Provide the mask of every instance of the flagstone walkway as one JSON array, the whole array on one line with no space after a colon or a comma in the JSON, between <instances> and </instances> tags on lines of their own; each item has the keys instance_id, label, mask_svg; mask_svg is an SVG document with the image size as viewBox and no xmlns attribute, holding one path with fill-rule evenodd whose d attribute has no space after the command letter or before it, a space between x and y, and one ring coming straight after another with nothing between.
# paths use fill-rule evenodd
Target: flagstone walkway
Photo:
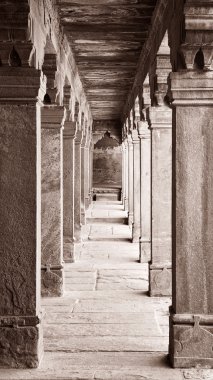
<instances>
[{"instance_id":1,"label":"flagstone walkway","mask_svg":"<svg viewBox=\"0 0 213 380\"><path fill-rule=\"evenodd\" d=\"M213 379L213 372L209 370L175 370L170 368L167 361L168 341L168 308L171 302L170 298L150 298L147 293L148 287L148 265L138 263L139 254L138 245L130 242L131 232L127 222L127 215L120 202L105 203L99 202L94 202L87 215L89 224L83 228L84 240L78 251L78 260L73 264L65 264L65 293L63 298L46 298L41 301L46 314L44 321L44 343L45 351L43 360L39 369L29 370L6 370L0 369L0 380L56 380L156 380Z\"/></svg>"}]
</instances>

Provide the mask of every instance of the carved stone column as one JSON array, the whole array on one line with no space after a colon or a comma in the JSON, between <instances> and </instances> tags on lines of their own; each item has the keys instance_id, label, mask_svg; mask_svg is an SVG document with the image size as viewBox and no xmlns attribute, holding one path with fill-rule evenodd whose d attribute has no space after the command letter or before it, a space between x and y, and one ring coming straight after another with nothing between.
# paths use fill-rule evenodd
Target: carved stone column
<instances>
[{"instance_id":1,"label":"carved stone column","mask_svg":"<svg viewBox=\"0 0 213 380\"><path fill-rule=\"evenodd\" d=\"M139 121L138 124L138 132L140 140L140 235L139 258L139 262L148 262L151 257L151 134L148 123L145 121Z\"/></svg>"},{"instance_id":2,"label":"carved stone column","mask_svg":"<svg viewBox=\"0 0 213 380\"><path fill-rule=\"evenodd\" d=\"M213 48L212 41L213 7L203 3L195 1L193 6L187 2L185 9L186 41L182 48L184 53L187 70L174 73L170 76L174 110L174 150L173 154L174 164L173 221L173 269L173 296L170 314L170 359L173 367L213 367L213 274L213 256L212 252L213 242L213 108L213 75L212 66ZM203 45L203 40L211 41Z\"/></svg>"},{"instance_id":3,"label":"carved stone column","mask_svg":"<svg viewBox=\"0 0 213 380\"><path fill-rule=\"evenodd\" d=\"M212 90L213 84L213 73L206 71L201 72L191 71L180 73L172 73L171 77L172 89L176 111L176 127L175 142L176 146L174 154L176 164L174 179L175 183L173 223L173 298L170 321L170 357L174 367L188 367L196 365L207 366L213 366L213 355L212 351L213 343L213 300L212 296L213 290L213 258L212 254L213 238L212 230L213 226L213 148L212 144L213 138L213 94Z\"/></svg>"},{"instance_id":4,"label":"carved stone column","mask_svg":"<svg viewBox=\"0 0 213 380\"><path fill-rule=\"evenodd\" d=\"M90 185L90 204L92 203L93 199L93 153L94 147L93 140L91 139L89 151L90 157L90 177L89 175L90 181L89 180Z\"/></svg>"},{"instance_id":5,"label":"carved stone column","mask_svg":"<svg viewBox=\"0 0 213 380\"><path fill-rule=\"evenodd\" d=\"M74 177L75 175L74 181L75 185L74 194L74 233L75 243L77 243L81 242L81 144L83 135L83 131L78 131L76 132L75 145L75 172Z\"/></svg>"},{"instance_id":6,"label":"carved stone column","mask_svg":"<svg viewBox=\"0 0 213 380\"><path fill-rule=\"evenodd\" d=\"M42 244L41 261L42 266L41 277L41 291L43 296L59 296L63 294L63 210L63 194L62 183L63 175L62 171L63 165L63 146L62 129L64 118L64 107L52 105L42 107L41 114L41 126L42 130L41 135L41 176L42 184L41 189L42 193L41 200L41 220L42 224L41 233Z\"/></svg>"},{"instance_id":7,"label":"carved stone column","mask_svg":"<svg viewBox=\"0 0 213 380\"><path fill-rule=\"evenodd\" d=\"M132 226L133 222L133 146L131 134L129 134L127 138L128 144L128 187L129 191L128 202L128 220L129 226Z\"/></svg>"},{"instance_id":8,"label":"carved stone column","mask_svg":"<svg viewBox=\"0 0 213 380\"><path fill-rule=\"evenodd\" d=\"M172 202L171 198L172 192L172 110L166 106L160 106L158 107L150 107L149 112L152 137L152 221L152 225L151 262L149 266L149 291L151 296L167 296L171 295L171 251L172 247L171 236L171 226Z\"/></svg>"},{"instance_id":9,"label":"carved stone column","mask_svg":"<svg viewBox=\"0 0 213 380\"><path fill-rule=\"evenodd\" d=\"M124 206L125 209L125 200L126 196L125 192L126 188L125 183L126 178L125 177L125 149L126 149L124 141L122 143L122 196L121 201L122 199L122 203Z\"/></svg>"},{"instance_id":10,"label":"carved stone column","mask_svg":"<svg viewBox=\"0 0 213 380\"><path fill-rule=\"evenodd\" d=\"M135 243L139 243L140 231L140 140L138 135L138 131L134 128L131 133L132 134L133 150L133 221L132 238L132 242Z\"/></svg>"},{"instance_id":11,"label":"carved stone column","mask_svg":"<svg viewBox=\"0 0 213 380\"><path fill-rule=\"evenodd\" d=\"M124 209L127 210L128 210L128 143L126 138L124 142L125 146L125 155L124 168L125 184L125 192Z\"/></svg>"},{"instance_id":12,"label":"carved stone column","mask_svg":"<svg viewBox=\"0 0 213 380\"><path fill-rule=\"evenodd\" d=\"M76 134L77 126L76 122L70 121L66 121L64 125L63 136L63 200L63 232L64 240L63 253L65 262L75 262L74 241L74 210L75 206L74 199L74 184L75 162L75 138Z\"/></svg>"},{"instance_id":13,"label":"carved stone column","mask_svg":"<svg viewBox=\"0 0 213 380\"><path fill-rule=\"evenodd\" d=\"M86 182L87 178L86 173L86 163L87 153L86 149L87 139L87 134L83 135L81 143L81 224L84 225L85 225L86 221L86 216L85 212L86 208L85 206L86 190Z\"/></svg>"},{"instance_id":14,"label":"carved stone column","mask_svg":"<svg viewBox=\"0 0 213 380\"><path fill-rule=\"evenodd\" d=\"M90 204L90 137L89 135L86 142L85 151L85 207L87 210Z\"/></svg>"},{"instance_id":15,"label":"carved stone column","mask_svg":"<svg viewBox=\"0 0 213 380\"><path fill-rule=\"evenodd\" d=\"M0 205L0 290L1 297L0 306L0 366L17 368L24 367L37 367L43 355L43 338L41 322L40 292L41 252L41 122L40 106L46 91L45 85L42 81L41 72L32 68L22 67L0 67L0 144L1 148Z\"/></svg>"}]
</instances>

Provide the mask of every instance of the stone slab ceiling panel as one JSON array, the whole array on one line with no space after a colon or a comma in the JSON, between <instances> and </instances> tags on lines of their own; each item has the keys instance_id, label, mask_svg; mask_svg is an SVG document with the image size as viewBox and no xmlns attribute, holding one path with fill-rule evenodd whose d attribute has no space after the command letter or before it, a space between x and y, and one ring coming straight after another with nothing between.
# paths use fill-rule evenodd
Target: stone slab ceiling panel
<instances>
[{"instance_id":1,"label":"stone slab ceiling panel","mask_svg":"<svg viewBox=\"0 0 213 380\"><path fill-rule=\"evenodd\" d=\"M151 19L157 0L57 0L61 22L72 48L80 74L92 112L93 118L98 120L105 119L111 120L120 118L130 89L133 83L139 58L143 44L146 40L151 23Z\"/></svg>"}]
</instances>

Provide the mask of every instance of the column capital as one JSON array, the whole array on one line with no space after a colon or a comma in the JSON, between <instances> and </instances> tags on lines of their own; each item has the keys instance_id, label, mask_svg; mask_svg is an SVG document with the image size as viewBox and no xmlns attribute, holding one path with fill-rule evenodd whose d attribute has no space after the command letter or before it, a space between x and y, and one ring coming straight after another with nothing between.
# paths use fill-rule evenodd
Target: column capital
<instances>
[{"instance_id":1,"label":"column capital","mask_svg":"<svg viewBox=\"0 0 213 380\"><path fill-rule=\"evenodd\" d=\"M213 71L184 71L180 72L170 73L172 95L174 100L173 105L187 106L189 105L193 106L198 105L212 105L213 101Z\"/></svg>"},{"instance_id":2,"label":"column capital","mask_svg":"<svg viewBox=\"0 0 213 380\"><path fill-rule=\"evenodd\" d=\"M75 143L76 145L80 145L82 141L83 135L83 131L82 130L78 130L76 133Z\"/></svg>"},{"instance_id":3,"label":"column capital","mask_svg":"<svg viewBox=\"0 0 213 380\"><path fill-rule=\"evenodd\" d=\"M129 149L133 144L132 137L131 133L127 135L127 140Z\"/></svg>"},{"instance_id":4,"label":"column capital","mask_svg":"<svg viewBox=\"0 0 213 380\"><path fill-rule=\"evenodd\" d=\"M172 128L172 109L167 106L158 106L156 107L150 107L149 109L149 113L150 129L168 129Z\"/></svg>"},{"instance_id":5,"label":"column capital","mask_svg":"<svg viewBox=\"0 0 213 380\"><path fill-rule=\"evenodd\" d=\"M150 131L149 126L147 121L139 121L138 124L138 134L140 139L150 139L150 133L151 135Z\"/></svg>"},{"instance_id":6,"label":"column capital","mask_svg":"<svg viewBox=\"0 0 213 380\"><path fill-rule=\"evenodd\" d=\"M133 144L138 144L140 140L139 138L138 131L137 129L133 129L131 132L132 136L132 140Z\"/></svg>"},{"instance_id":7,"label":"column capital","mask_svg":"<svg viewBox=\"0 0 213 380\"><path fill-rule=\"evenodd\" d=\"M63 106L51 105L45 105L45 106L41 108L41 127L44 129L58 129L63 127L65 116L66 114L65 109Z\"/></svg>"},{"instance_id":8,"label":"column capital","mask_svg":"<svg viewBox=\"0 0 213 380\"><path fill-rule=\"evenodd\" d=\"M72 121L65 121L64 124L63 137L68 138L75 139L76 135L77 127L77 123Z\"/></svg>"},{"instance_id":9,"label":"column capital","mask_svg":"<svg viewBox=\"0 0 213 380\"><path fill-rule=\"evenodd\" d=\"M42 102L46 91L46 78L41 71L37 70L33 68L13 67L0 67L0 104L33 104L38 101Z\"/></svg>"},{"instance_id":10,"label":"column capital","mask_svg":"<svg viewBox=\"0 0 213 380\"><path fill-rule=\"evenodd\" d=\"M87 136L88 138L87 133L86 133L82 135L81 146L82 148L86 148L87 142Z\"/></svg>"}]
</instances>

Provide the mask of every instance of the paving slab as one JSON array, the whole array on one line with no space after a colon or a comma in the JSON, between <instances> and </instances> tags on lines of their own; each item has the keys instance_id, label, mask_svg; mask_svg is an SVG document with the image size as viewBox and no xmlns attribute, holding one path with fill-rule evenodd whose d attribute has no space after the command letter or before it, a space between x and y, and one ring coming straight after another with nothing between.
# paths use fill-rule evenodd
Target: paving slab
<instances>
[{"instance_id":1,"label":"paving slab","mask_svg":"<svg viewBox=\"0 0 213 380\"><path fill-rule=\"evenodd\" d=\"M154 326L150 325L150 320L146 320L141 324L137 323L133 324L127 323L119 323L109 324L105 323L87 324L70 324L61 324L60 322L50 325L46 325L44 332L44 337L52 339L52 338L65 336L68 334L73 337L76 336L111 336L142 337L147 337L162 336L162 332L156 323Z\"/></svg>"},{"instance_id":2,"label":"paving slab","mask_svg":"<svg viewBox=\"0 0 213 380\"><path fill-rule=\"evenodd\" d=\"M131 351L135 352L145 352L149 351L154 352L168 352L168 338L160 336L150 337L121 336L117 337L113 336L100 336L96 337L86 336L66 336L48 337L48 339L44 341L44 347L46 351L52 351L79 352L92 351L127 352Z\"/></svg>"},{"instance_id":3,"label":"paving slab","mask_svg":"<svg viewBox=\"0 0 213 380\"><path fill-rule=\"evenodd\" d=\"M152 321L156 321L154 311L148 311L141 313L115 313L117 312L109 313L99 313L95 312L89 313L56 313L58 312L53 313L49 313L48 308L46 310L46 317L43 322L48 325L55 324L55 323L62 324L109 324L115 324L119 321L122 324L131 324L146 325ZM150 325L153 326L153 323Z\"/></svg>"}]
</instances>

